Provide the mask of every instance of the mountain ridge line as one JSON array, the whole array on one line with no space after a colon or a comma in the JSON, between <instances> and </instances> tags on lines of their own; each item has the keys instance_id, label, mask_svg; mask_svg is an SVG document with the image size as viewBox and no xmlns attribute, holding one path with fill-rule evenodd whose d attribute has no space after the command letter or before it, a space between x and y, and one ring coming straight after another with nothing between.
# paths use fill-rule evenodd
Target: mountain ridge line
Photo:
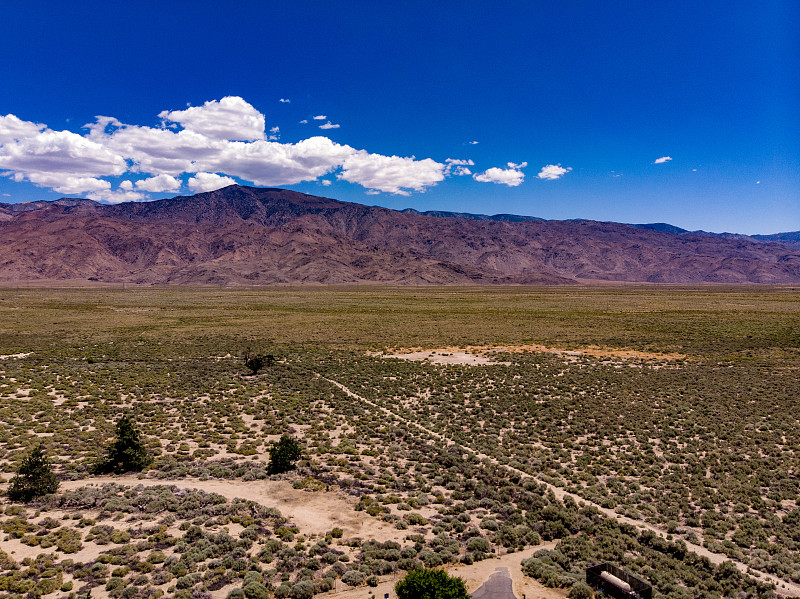
<instances>
[{"instance_id":1,"label":"mountain ridge line","mask_svg":"<svg viewBox=\"0 0 800 599\"><path fill-rule=\"evenodd\" d=\"M106 204L74 198L16 204L0 204L0 232L5 242L0 254L0 281L75 280L168 285L378 284L383 285L439 285L627 283L722 284L800 284L800 233L753 236L692 232L662 223L634 225L578 219L561 221L505 214L491 216L439 211L394 210L304 194L288 190L234 185L216 191L139 203Z\"/></svg>"}]
</instances>

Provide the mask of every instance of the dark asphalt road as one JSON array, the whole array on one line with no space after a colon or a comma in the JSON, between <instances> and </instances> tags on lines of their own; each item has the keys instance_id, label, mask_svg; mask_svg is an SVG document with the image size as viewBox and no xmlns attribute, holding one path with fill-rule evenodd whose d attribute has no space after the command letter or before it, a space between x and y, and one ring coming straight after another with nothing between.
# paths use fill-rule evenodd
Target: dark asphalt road
<instances>
[{"instance_id":1,"label":"dark asphalt road","mask_svg":"<svg viewBox=\"0 0 800 599\"><path fill-rule=\"evenodd\" d=\"M512 580L506 567L498 567L495 573L491 575L487 581L472 594L472 599L516 599L513 590Z\"/></svg>"}]
</instances>

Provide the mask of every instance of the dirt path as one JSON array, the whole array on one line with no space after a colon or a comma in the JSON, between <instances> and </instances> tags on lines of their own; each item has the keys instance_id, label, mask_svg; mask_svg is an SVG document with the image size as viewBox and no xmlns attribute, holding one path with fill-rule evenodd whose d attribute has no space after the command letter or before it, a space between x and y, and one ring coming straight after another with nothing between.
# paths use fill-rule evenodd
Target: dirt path
<instances>
[{"instance_id":1,"label":"dirt path","mask_svg":"<svg viewBox=\"0 0 800 599\"><path fill-rule=\"evenodd\" d=\"M601 506L571 493L527 473L502 463L486 454L477 453L470 449L459 444L452 440L415 422L409 420L355 393L341 383L318 374L317 375L339 388L349 396L379 410L405 424L416 428L450 445L457 445L465 451L473 453L478 458L517 474L523 478L530 478L540 484L544 484L561 500L568 496L576 502L582 502L597 509L606 516L641 529L647 529L664 538L668 535L665 531L647 522L618 514L612 510ZM774 584L778 592L784 595L800 597L800 585L780 578L774 575L753 569L741 562L725 555L713 552L700 545L684 541L688 550L708 559L715 564L719 564L725 561L731 561L739 571L761 581Z\"/></svg>"},{"instance_id":2,"label":"dirt path","mask_svg":"<svg viewBox=\"0 0 800 599\"><path fill-rule=\"evenodd\" d=\"M513 592L513 586L512 579L507 568L503 567L498 567L495 571L472 595L472 599L518 599Z\"/></svg>"}]
</instances>

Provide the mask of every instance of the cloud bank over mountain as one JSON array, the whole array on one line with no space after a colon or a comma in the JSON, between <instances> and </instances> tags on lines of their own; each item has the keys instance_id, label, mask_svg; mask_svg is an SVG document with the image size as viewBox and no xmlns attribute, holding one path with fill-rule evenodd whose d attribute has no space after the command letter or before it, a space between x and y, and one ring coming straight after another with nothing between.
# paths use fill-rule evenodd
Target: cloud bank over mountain
<instances>
[{"instance_id":1,"label":"cloud bank over mountain","mask_svg":"<svg viewBox=\"0 0 800 599\"><path fill-rule=\"evenodd\" d=\"M339 180L363 186L369 194L382 192L401 195L424 191L449 177L472 174L473 161L455 158L439 161L432 159L379 154L335 142L324 136L312 136L293 143L278 142L279 126L267 127L266 117L240 96L229 96L180 110L160 111L161 126L157 127L128 124L110 116L96 116L95 121L84 126L86 133L53 130L43 124L23 120L12 114L0 118L0 173L19 182L25 181L68 195L81 194L91 199L113 203L148 199L148 193L179 192L183 186L194 192L213 190L239 180L261 186L291 185L332 175ZM473 176L474 181L517 186L524 181L523 164L508 163L508 168L491 167ZM324 130L338 128L323 114L313 119L326 122L319 127Z\"/></svg>"}]
</instances>

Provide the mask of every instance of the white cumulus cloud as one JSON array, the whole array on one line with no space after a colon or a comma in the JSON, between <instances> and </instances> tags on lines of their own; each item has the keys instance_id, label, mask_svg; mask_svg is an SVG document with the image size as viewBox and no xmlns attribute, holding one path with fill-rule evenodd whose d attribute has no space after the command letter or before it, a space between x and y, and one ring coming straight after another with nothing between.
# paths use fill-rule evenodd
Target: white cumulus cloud
<instances>
[{"instance_id":1,"label":"white cumulus cloud","mask_svg":"<svg viewBox=\"0 0 800 599\"><path fill-rule=\"evenodd\" d=\"M96 123L87 125L89 130L88 139L129 159L134 164L130 170L141 173L179 175L184 172L194 172L193 163L198 160L216 154L229 142L212 139L195 132L184 130L177 132L171 130L123 124L111 117L97 117Z\"/></svg>"},{"instance_id":2,"label":"white cumulus cloud","mask_svg":"<svg viewBox=\"0 0 800 599\"><path fill-rule=\"evenodd\" d=\"M359 184L372 191L400 194L424 191L450 175L469 175L473 161L464 159L450 159L443 164L432 159L380 155L335 142L324 136L313 136L294 143L279 143L279 126L265 127L265 116L240 97L227 97L187 109L161 112L162 126L154 127L123 123L112 116L97 116L83 134L48 129L45 125L23 120L14 115L0 116L0 174L19 182L28 182L67 194L79 194L109 202L146 199L150 193L179 192L185 179L191 191L209 191L242 180L256 185L277 186L317 180L331 173L341 180ZM338 128L323 115L318 115L318 125L325 129ZM118 177L125 177L114 189L111 181Z\"/></svg>"},{"instance_id":3,"label":"white cumulus cloud","mask_svg":"<svg viewBox=\"0 0 800 599\"><path fill-rule=\"evenodd\" d=\"M250 141L264 139L265 121L264 115L239 96L229 96L217 101L209 101L198 107L192 107L179 111L162 111L158 116L166 122L174 122L180 124L186 130L201 134L212 139Z\"/></svg>"},{"instance_id":4,"label":"white cumulus cloud","mask_svg":"<svg viewBox=\"0 0 800 599\"><path fill-rule=\"evenodd\" d=\"M207 192L216 190L236 183L235 179L225 176L221 176L214 173L200 172L188 180L188 185L191 190L195 192Z\"/></svg>"},{"instance_id":5,"label":"white cumulus cloud","mask_svg":"<svg viewBox=\"0 0 800 599\"><path fill-rule=\"evenodd\" d=\"M0 168L18 172L52 174L63 173L75 176L93 177L123 174L127 167L124 158L115 152L89 139L68 131L54 131L46 129L29 137L3 144L0 150Z\"/></svg>"},{"instance_id":6,"label":"white cumulus cloud","mask_svg":"<svg viewBox=\"0 0 800 599\"><path fill-rule=\"evenodd\" d=\"M162 192L175 192L179 191L181 185L181 181L170 175L166 174L161 174L156 176L137 181L135 184L136 189L143 191L155 193ZM121 183L119 187L123 187Z\"/></svg>"},{"instance_id":7,"label":"white cumulus cloud","mask_svg":"<svg viewBox=\"0 0 800 599\"><path fill-rule=\"evenodd\" d=\"M102 192L110 189L111 185L108 181L92 177L74 177L70 176L64 177L36 173L31 175L30 180L39 185L48 187L52 187L54 191L66 194L78 194L88 192Z\"/></svg>"},{"instance_id":8,"label":"white cumulus cloud","mask_svg":"<svg viewBox=\"0 0 800 599\"><path fill-rule=\"evenodd\" d=\"M111 184L99 177L121 175L127 170L127 163L122 156L104 146L77 134L67 131L53 131L36 124L6 117L4 122L11 141L0 144L0 169L17 181L27 181L43 187L49 187L60 193L75 194L109 188Z\"/></svg>"},{"instance_id":9,"label":"white cumulus cloud","mask_svg":"<svg viewBox=\"0 0 800 599\"><path fill-rule=\"evenodd\" d=\"M472 171L467 166L474 166L473 160L469 159L455 159L449 158L445 160L446 165L445 170L445 175L464 176L472 174Z\"/></svg>"},{"instance_id":10,"label":"white cumulus cloud","mask_svg":"<svg viewBox=\"0 0 800 599\"><path fill-rule=\"evenodd\" d=\"M291 101L290 99L286 98L281 98L279 101L279 102L284 103L290 103Z\"/></svg>"},{"instance_id":11,"label":"white cumulus cloud","mask_svg":"<svg viewBox=\"0 0 800 599\"><path fill-rule=\"evenodd\" d=\"M523 162L519 164L507 163L508 168L504 169L493 167L488 169L482 173L473 174L473 179L480 182L487 182L491 183L504 184L508 186L513 187L520 185L524 180L524 174L520 169L527 167L527 162Z\"/></svg>"},{"instance_id":12,"label":"white cumulus cloud","mask_svg":"<svg viewBox=\"0 0 800 599\"><path fill-rule=\"evenodd\" d=\"M125 189L119 189L115 190L102 190L86 194L86 197L93 200L106 202L109 203L119 203L133 201L140 201L146 198L146 195L142 193Z\"/></svg>"},{"instance_id":13,"label":"white cumulus cloud","mask_svg":"<svg viewBox=\"0 0 800 599\"><path fill-rule=\"evenodd\" d=\"M327 116L325 115L317 115L312 117L314 121L315 120L327 120Z\"/></svg>"},{"instance_id":14,"label":"white cumulus cloud","mask_svg":"<svg viewBox=\"0 0 800 599\"><path fill-rule=\"evenodd\" d=\"M227 144L212 156L197 161L194 166L197 170L226 173L254 183L258 185L273 186L292 184L316 179L338 168L355 150L349 146L336 144L326 137L315 136L294 144L286 144L260 141L251 143L231 142Z\"/></svg>"},{"instance_id":15,"label":"white cumulus cloud","mask_svg":"<svg viewBox=\"0 0 800 599\"><path fill-rule=\"evenodd\" d=\"M411 195L409 190L420 191L443 180L445 165L431 159L417 160L413 157L386 156L377 154L372 154L362 150L354 153L344 160L342 172L338 175L339 179L359 184L373 191L381 191L401 195Z\"/></svg>"},{"instance_id":16,"label":"white cumulus cloud","mask_svg":"<svg viewBox=\"0 0 800 599\"><path fill-rule=\"evenodd\" d=\"M31 137L36 135L46 127L43 125L21 120L16 116L11 114L4 116L0 115L0 144L12 143L17 140Z\"/></svg>"},{"instance_id":17,"label":"white cumulus cloud","mask_svg":"<svg viewBox=\"0 0 800 599\"><path fill-rule=\"evenodd\" d=\"M672 161L672 158L669 156L662 156L664 157L657 158L654 162L654 164L660 164Z\"/></svg>"},{"instance_id":18,"label":"white cumulus cloud","mask_svg":"<svg viewBox=\"0 0 800 599\"><path fill-rule=\"evenodd\" d=\"M560 163L556 165L550 164L543 167L537 175L538 179L549 180L557 180L573 169L570 167L562 167Z\"/></svg>"}]
</instances>

